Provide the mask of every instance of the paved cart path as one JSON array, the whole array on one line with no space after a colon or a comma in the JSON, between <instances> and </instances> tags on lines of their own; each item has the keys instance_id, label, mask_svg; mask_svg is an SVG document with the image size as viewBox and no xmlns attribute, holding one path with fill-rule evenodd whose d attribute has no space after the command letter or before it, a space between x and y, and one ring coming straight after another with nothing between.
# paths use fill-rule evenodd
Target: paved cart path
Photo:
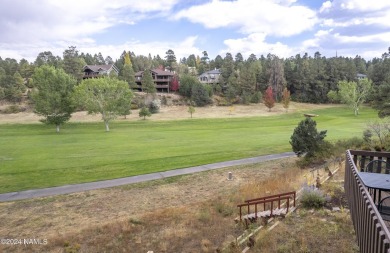
<instances>
[{"instance_id":1,"label":"paved cart path","mask_svg":"<svg viewBox=\"0 0 390 253\"><path fill-rule=\"evenodd\" d=\"M67 185L55 187L22 191L0 194L0 202L10 201L58 195L85 191L106 188L142 182L166 178L175 176L195 173L205 171L239 165L250 164L296 156L293 152L285 152L287 153L274 154L242 159L222 162L186 168L153 173L129 177L93 182L78 184Z\"/></svg>"}]
</instances>

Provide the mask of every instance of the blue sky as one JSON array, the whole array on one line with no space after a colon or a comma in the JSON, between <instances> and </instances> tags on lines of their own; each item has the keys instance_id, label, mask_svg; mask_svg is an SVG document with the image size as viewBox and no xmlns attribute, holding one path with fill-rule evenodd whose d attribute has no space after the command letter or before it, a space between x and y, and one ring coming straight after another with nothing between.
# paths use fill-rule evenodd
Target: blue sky
<instances>
[{"instance_id":1,"label":"blue sky","mask_svg":"<svg viewBox=\"0 0 390 253\"><path fill-rule=\"evenodd\" d=\"M69 0L65 1L53 0L0 0L0 55L3 59L8 57L18 59L24 58L32 62L40 52L50 51L55 55L62 56L62 52L73 44L81 52L94 54L101 52L105 58L108 54L114 59L118 58L124 50L131 50L137 55L159 55L164 58L167 49L173 49L178 59L192 54L201 55L203 51L207 51L210 58L215 58L219 53L223 58L228 51L234 56L239 52L246 58L252 53L258 56L272 53L284 58L294 56L298 53L312 55L318 50L323 56L331 57L336 55L350 57L361 56L368 60L382 55L390 45L390 0L335 0L331 1L315 0L143 0Z\"/></svg>"}]
</instances>

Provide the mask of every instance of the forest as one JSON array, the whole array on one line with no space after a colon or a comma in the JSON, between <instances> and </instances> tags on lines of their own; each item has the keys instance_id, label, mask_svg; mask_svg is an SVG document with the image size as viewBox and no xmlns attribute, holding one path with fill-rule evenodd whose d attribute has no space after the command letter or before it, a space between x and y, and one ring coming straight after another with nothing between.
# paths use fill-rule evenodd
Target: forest
<instances>
[{"instance_id":1,"label":"forest","mask_svg":"<svg viewBox=\"0 0 390 253\"><path fill-rule=\"evenodd\" d=\"M43 65L47 65L60 68L80 82L82 78L84 65L115 64L120 71L119 78L129 82L129 86L134 81L133 74L139 71L152 68L163 68L175 72L180 80L184 76L197 76L209 70L221 69L221 76L218 84L211 84L212 93L224 97L235 97L237 102L252 102L254 94L263 93L268 87L272 87L276 100L280 101L284 87L290 91L292 100L297 102L318 103L329 103L333 102L328 95L329 91L337 91L339 81L357 81L357 74L362 74L372 81L373 88L368 97L368 102L373 102L373 106L381 110L382 116L386 116L389 110L386 106L390 100L387 95L390 90L390 50L375 58L367 60L357 55L355 58L338 56L328 58L323 56L317 51L313 56L306 54L297 54L288 58L281 58L272 54L258 56L251 54L246 60L240 52L233 56L230 52L223 56L217 55L214 59L210 59L206 50L200 55L191 54L177 60L173 50L168 50L165 56L138 55L134 52L124 50L122 54L115 60L110 56L105 57L100 53L94 54L79 52L75 46L71 46L64 50L62 57L53 55L50 51L40 52L33 63L23 59L19 61L10 58L0 59L0 101L5 101L17 103L34 87L34 82L31 78L35 69ZM130 64L127 58L126 55L130 56Z\"/></svg>"}]
</instances>

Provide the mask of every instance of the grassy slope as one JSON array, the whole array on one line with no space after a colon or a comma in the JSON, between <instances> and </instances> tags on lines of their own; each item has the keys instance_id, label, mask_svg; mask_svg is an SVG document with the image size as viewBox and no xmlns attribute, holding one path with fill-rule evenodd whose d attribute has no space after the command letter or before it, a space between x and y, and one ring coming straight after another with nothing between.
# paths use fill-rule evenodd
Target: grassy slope
<instances>
[{"instance_id":1,"label":"grassy slope","mask_svg":"<svg viewBox=\"0 0 390 253\"><path fill-rule=\"evenodd\" d=\"M198 119L171 121L140 121L128 123L112 123L110 133L105 133L103 123L68 124L63 127L60 134L56 134L53 127L39 124L23 125L16 124L0 125L0 193L14 191L123 177L216 162L279 152L291 151L289 139L298 122L303 119L302 114L288 114L274 117L234 118L229 119ZM355 117L349 108L332 108L310 112L319 114L317 129L328 130L328 140L360 136L366 122L377 117L375 111L363 107L360 117Z\"/></svg>"}]
</instances>

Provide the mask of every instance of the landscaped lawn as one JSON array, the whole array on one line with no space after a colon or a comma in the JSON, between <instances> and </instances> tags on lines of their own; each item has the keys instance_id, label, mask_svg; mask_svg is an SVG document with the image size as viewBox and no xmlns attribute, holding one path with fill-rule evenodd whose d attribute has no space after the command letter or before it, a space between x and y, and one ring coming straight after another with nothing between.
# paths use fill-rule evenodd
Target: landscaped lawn
<instances>
[{"instance_id":1,"label":"landscaped lawn","mask_svg":"<svg viewBox=\"0 0 390 253\"><path fill-rule=\"evenodd\" d=\"M195 119L167 121L112 122L110 132L104 132L103 122L89 123L70 123L63 126L59 134L55 133L54 127L41 124L8 124L0 125L0 193L93 181L130 176L186 167L254 156L291 151L290 136L300 120L304 119L303 114L289 113L284 115L265 117L215 119ZM330 108L309 112L320 115L315 118L318 130L328 130L327 140L334 140L356 136L361 136L366 123L377 118L377 113L369 108L361 108L361 116L355 117L351 109L346 108Z\"/></svg>"}]
</instances>

